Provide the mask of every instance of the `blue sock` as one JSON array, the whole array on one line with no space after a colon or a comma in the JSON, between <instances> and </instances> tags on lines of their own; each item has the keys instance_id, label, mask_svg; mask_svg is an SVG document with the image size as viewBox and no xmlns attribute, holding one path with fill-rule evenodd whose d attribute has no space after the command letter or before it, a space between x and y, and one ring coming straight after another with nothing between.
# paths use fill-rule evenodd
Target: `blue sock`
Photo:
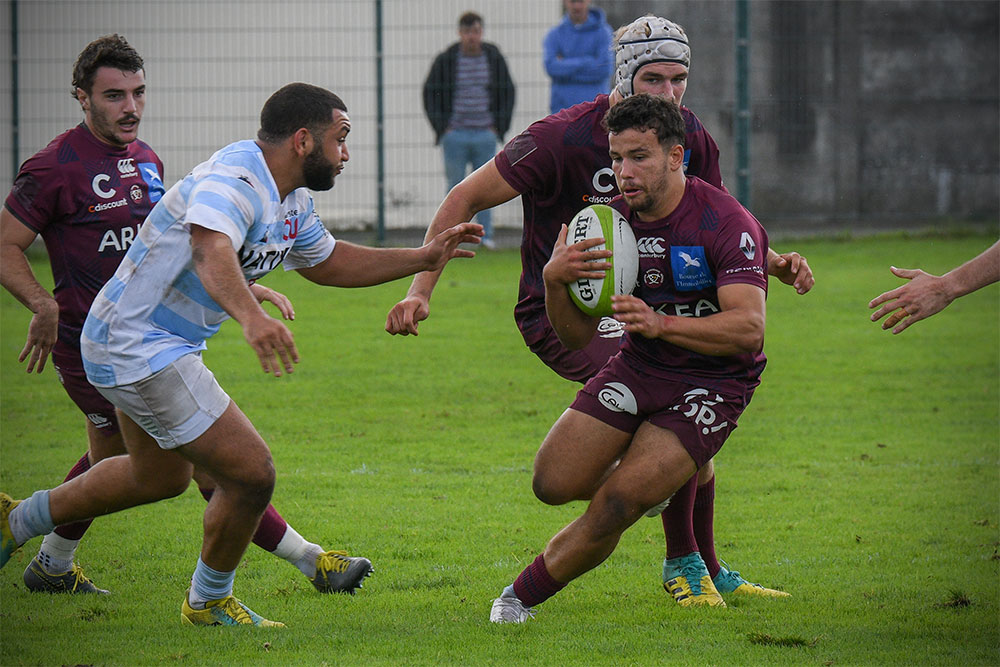
<instances>
[{"instance_id":1,"label":"blue sock","mask_svg":"<svg viewBox=\"0 0 1000 667\"><path fill-rule=\"evenodd\" d=\"M216 571L205 564L199 557L192 581L191 590L189 596L189 604L194 608L204 608L206 602L225 598L232 594L233 584L235 576L235 570L227 572Z\"/></svg>"},{"instance_id":2,"label":"blue sock","mask_svg":"<svg viewBox=\"0 0 1000 667\"><path fill-rule=\"evenodd\" d=\"M23 544L33 537L50 533L55 527L51 518L49 503L49 490L39 490L23 501L12 511L9 517L10 528L13 536L18 545Z\"/></svg>"}]
</instances>

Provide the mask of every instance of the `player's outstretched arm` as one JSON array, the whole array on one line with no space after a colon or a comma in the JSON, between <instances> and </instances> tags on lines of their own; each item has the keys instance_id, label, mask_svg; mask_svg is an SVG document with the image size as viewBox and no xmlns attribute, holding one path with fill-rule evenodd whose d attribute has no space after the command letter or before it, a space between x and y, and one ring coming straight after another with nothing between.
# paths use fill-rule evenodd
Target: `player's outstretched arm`
<instances>
[{"instance_id":1,"label":"player's outstretched arm","mask_svg":"<svg viewBox=\"0 0 1000 667\"><path fill-rule=\"evenodd\" d=\"M501 176L494 163L492 159L468 176L451 190L438 208L425 236L425 243L442 231L459 223L471 220L478 212L506 202L519 195ZM387 315L386 330L389 334L418 335L418 324L429 316L429 301L440 274L438 270L418 273L414 278L405 298L396 304Z\"/></svg>"},{"instance_id":2,"label":"player's outstretched arm","mask_svg":"<svg viewBox=\"0 0 1000 667\"><path fill-rule=\"evenodd\" d=\"M59 307L53 296L37 281L24 253L36 237L36 233L18 220L5 208L0 208L0 284L33 313L24 347L17 358L20 363L27 359L26 373L36 370L38 374L43 371L48 357L57 340L58 330Z\"/></svg>"},{"instance_id":3,"label":"player's outstretched arm","mask_svg":"<svg viewBox=\"0 0 1000 667\"><path fill-rule=\"evenodd\" d=\"M871 316L871 321L877 321L885 316L890 315L882 324L883 329L892 329L893 334L900 333L912 324L940 312L954 300L994 282L1000 281L1000 240L981 254L942 276L936 276L917 269L902 269L890 267L893 274L910 282L879 295L868 304L870 309L879 308Z\"/></svg>"},{"instance_id":4,"label":"player's outstretched arm","mask_svg":"<svg viewBox=\"0 0 1000 667\"><path fill-rule=\"evenodd\" d=\"M799 295L805 294L812 288L815 282L812 272L805 257L796 252L792 252L780 254L769 247L768 251L767 264L768 274L774 276L783 283L794 287Z\"/></svg>"},{"instance_id":5,"label":"player's outstretched arm","mask_svg":"<svg viewBox=\"0 0 1000 667\"><path fill-rule=\"evenodd\" d=\"M235 320L241 325L245 339L257 355L264 371L280 378L283 368L286 373L293 373L293 363L298 363L299 357L291 331L280 321L267 314L263 309L247 283L229 237L222 233L195 224L190 224L192 253L194 269L209 296Z\"/></svg>"},{"instance_id":6,"label":"player's outstretched arm","mask_svg":"<svg viewBox=\"0 0 1000 667\"><path fill-rule=\"evenodd\" d=\"M462 243L478 243L483 233L482 225L474 223L461 223L440 232L419 248L375 248L338 241L329 257L318 265L304 269L299 269L299 273L311 281L324 285L342 287L365 287L384 283L423 271L440 271L448 261L456 257L470 258L474 256L474 252L457 247Z\"/></svg>"},{"instance_id":7,"label":"player's outstretched arm","mask_svg":"<svg viewBox=\"0 0 1000 667\"><path fill-rule=\"evenodd\" d=\"M613 252L607 250L595 251L590 249L603 243L603 239L590 239L566 246L568 227L563 224L558 235L549 260L543 269L545 292L546 313L561 343L569 349L581 349L588 344L597 328L600 318L586 315L571 300L567 286L571 283L582 278L599 279L605 277L605 270L612 268L611 262L597 262L592 260L610 258Z\"/></svg>"}]
</instances>

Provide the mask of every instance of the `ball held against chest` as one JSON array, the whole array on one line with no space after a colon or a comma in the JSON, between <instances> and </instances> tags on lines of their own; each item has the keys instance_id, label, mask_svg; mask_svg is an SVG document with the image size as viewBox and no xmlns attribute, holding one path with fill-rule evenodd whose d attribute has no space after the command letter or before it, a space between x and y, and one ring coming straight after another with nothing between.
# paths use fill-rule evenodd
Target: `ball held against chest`
<instances>
[{"instance_id":1,"label":"ball held against chest","mask_svg":"<svg viewBox=\"0 0 1000 667\"><path fill-rule=\"evenodd\" d=\"M591 205L581 210L569 224L566 240L568 246L588 239L603 238L606 242L590 250L612 250L613 256L606 260L593 260L611 262L612 268L605 270L603 279L583 278L570 283L568 287L571 298L579 309L589 316L610 316L612 312L611 295L631 294L637 282L639 260L636 240L630 225L618 211L606 205Z\"/></svg>"}]
</instances>

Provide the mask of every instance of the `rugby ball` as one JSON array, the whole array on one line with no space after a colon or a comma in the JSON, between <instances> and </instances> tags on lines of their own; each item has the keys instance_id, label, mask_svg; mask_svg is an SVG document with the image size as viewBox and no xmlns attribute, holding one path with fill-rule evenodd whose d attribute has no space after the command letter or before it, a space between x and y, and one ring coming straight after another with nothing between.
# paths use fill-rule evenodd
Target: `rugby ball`
<instances>
[{"instance_id":1,"label":"rugby ball","mask_svg":"<svg viewBox=\"0 0 1000 667\"><path fill-rule=\"evenodd\" d=\"M618 211L606 205L597 204L586 207L577 214L569 225L566 240L568 246L588 239L603 238L605 242L590 249L595 251L609 249L614 255L607 260L592 260L597 261L610 261L612 268L605 270L604 278L582 278L569 284L568 288L572 300L581 311L590 316L609 316L613 313L611 295L629 294L634 290L638 277L639 259L635 236L628 222Z\"/></svg>"}]
</instances>

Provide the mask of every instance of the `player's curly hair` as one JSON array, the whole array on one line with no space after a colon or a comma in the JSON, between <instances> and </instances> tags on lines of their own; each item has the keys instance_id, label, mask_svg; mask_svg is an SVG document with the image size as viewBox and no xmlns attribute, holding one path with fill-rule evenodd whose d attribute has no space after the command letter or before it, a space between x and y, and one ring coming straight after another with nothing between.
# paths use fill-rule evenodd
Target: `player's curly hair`
<instances>
[{"instance_id":1,"label":"player's curly hair","mask_svg":"<svg viewBox=\"0 0 1000 667\"><path fill-rule=\"evenodd\" d=\"M686 125L678 106L672 101L646 94L639 94L627 98L611 107L603 119L603 126L610 132L617 134L629 129L644 131L653 130L661 146L667 149L678 144L684 147L686 130Z\"/></svg>"},{"instance_id":2,"label":"player's curly hair","mask_svg":"<svg viewBox=\"0 0 1000 667\"><path fill-rule=\"evenodd\" d=\"M305 83L292 83L286 85L271 95L262 108L260 116L260 127L257 136L260 141L270 144L279 143L293 134L300 128L305 128L317 138L332 122L333 110L338 109L346 113L347 107L340 97L326 89Z\"/></svg>"},{"instance_id":3,"label":"player's curly hair","mask_svg":"<svg viewBox=\"0 0 1000 667\"><path fill-rule=\"evenodd\" d=\"M136 72L145 68L143 60L136 50L120 34L109 34L101 37L89 43L79 55L74 65L72 77L72 96L76 98L76 90L80 89L89 95L98 69L102 67L111 67L124 72Z\"/></svg>"}]
</instances>

